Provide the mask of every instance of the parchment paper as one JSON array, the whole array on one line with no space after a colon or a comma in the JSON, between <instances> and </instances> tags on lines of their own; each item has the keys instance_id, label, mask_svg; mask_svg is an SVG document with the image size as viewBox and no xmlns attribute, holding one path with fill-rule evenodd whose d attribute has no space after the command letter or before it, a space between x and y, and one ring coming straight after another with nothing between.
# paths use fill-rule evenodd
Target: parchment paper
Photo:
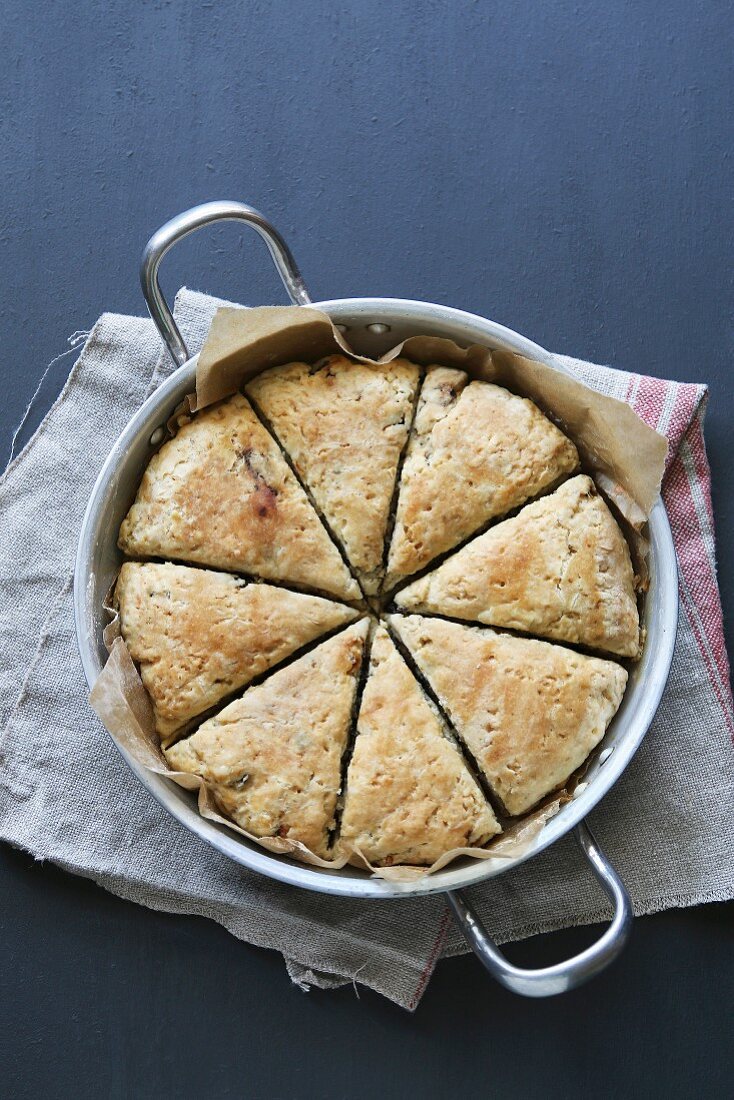
<instances>
[{"instance_id":1,"label":"parchment paper","mask_svg":"<svg viewBox=\"0 0 734 1100\"><path fill-rule=\"evenodd\" d=\"M464 348L449 340L421 335L409 338L385 354L378 362L388 362L400 354L422 365L440 364L465 370L474 379L494 382L532 400L575 441L584 467L623 518L632 546L640 583L644 587L646 546L645 524L659 492L667 450L667 439L647 426L627 404L589 389L582 383L540 362L477 345ZM220 814L204 781L196 775L171 771L163 755L155 728L151 703L114 618L104 637L111 654L90 695L90 703L110 733L140 765L197 793L199 813L275 853L290 856L317 867L341 868L348 862L360 862L381 878L404 882L436 871L461 855L484 860L512 859L524 853L547 822L570 797L573 784L506 828L503 834L486 848L459 848L446 853L430 867L399 866L375 868L358 852L340 853L327 862L296 841L284 837L254 837ZM171 435L191 414L234 394L263 369L297 360L311 362L330 354L342 353L359 362L376 362L353 352L325 313L306 307L263 307L255 309L221 308L216 313L197 364L196 391L168 424Z\"/></svg>"}]
</instances>

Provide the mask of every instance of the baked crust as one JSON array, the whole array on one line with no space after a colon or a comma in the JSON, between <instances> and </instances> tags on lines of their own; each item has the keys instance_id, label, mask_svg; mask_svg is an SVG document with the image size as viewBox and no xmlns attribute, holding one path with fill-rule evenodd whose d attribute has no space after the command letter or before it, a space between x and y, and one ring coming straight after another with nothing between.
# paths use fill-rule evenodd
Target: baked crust
<instances>
[{"instance_id":1,"label":"baked crust","mask_svg":"<svg viewBox=\"0 0 734 1100\"><path fill-rule=\"evenodd\" d=\"M497 524L468 544L434 570L397 593L394 602L403 610L433 613L518 630L560 641L580 644L620 656L635 657L639 655L639 619L629 547L617 523L589 477L581 475L568 480L552 494L524 507L516 517Z\"/></svg>"},{"instance_id":2,"label":"baked crust","mask_svg":"<svg viewBox=\"0 0 734 1100\"><path fill-rule=\"evenodd\" d=\"M621 665L551 643L566 642L620 656L637 657L641 635L628 544L590 478L579 475L576 446L530 401L454 369L397 361L365 365L334 354L311 366L300 361L269 369L247 383L253 405L240 393L197 414L152 458L120 532L119 545L130 557L174 560L124 563L116 589L120 628L153 704L156 727L171 769L201 776L220 810L252 836L291 838L327 860L343 855L359 866L430 865L450 850L482 846L502 830L484 791L511 816L523 814L566 783L601 739L623 696L628 674ZM369 671L362 667L371 622L345 603L394 592L391 633L377 624ZM334 838L341 781L346 787L338 835ZM343 777L350 735L356 726L353 756ZM497 626L537 637L500 633Z\"/></svg>"},{"instance_id":3,"label":"baked crust","mask_svg":"<svg viewBox=\"0 0 734 1100\"><path fill-rule=\"evenodd\" d=\"M329 833L334 825L334 815L341 782L341 761L348 739L369 620L364 618L277 672L203 724L195 733L164 751L172 769L202 776L221 810L246 831L258 837L277 836L299 841L320 857L329 858Z\"/></svg>"},{"instance_id":4,"label":"baked crust","mask_svg":"<svg viewBox=\"0 0 734 1100\"><path fill-rule=\"evenodd\" d=\"M374 865L407 864L430 864L453 848L481 846L501 830L493 812L467 768L444 723L423 692L383 626L379 626L373 642L369 672L359 712L355 745L347 776L345 801L341 825L341 845L355 863L363 865L355 850Z\"/></svg>"},{"instance_id":5,"label":"baked crust","mask_svg":"<svg viewBox=\"0 0 734 1100\"><path fill-rule=\"evenodd\" d=\"M229 574L173 564L127 562L123 565L115 589L121 632L152 701L157 731L164 742L197 716L274 665L323 634L356 619L359 613L344 605L265 584L251 583Z\"/></svg>"},{"instance_id":6,"label":"baked crust","mask_svg":"<svg viewBox=\"0 0 734 1100\"><path fill-rule=\"evenodd\" d=\"M505 514L578 469L578 454L574 445L532 402L491 383L471 381L463 371L435 366L427 370L403 467L395 524L388 557L386 592L406 577L425 567L437 556L457 545L493 518Z\"/></svg>"},{"instance_id":7,"label":"baked crust","mask_svg":"<svg viewBox=\"0 0 734 1100\"><path fill-rule=\"evenodd\" d=\"M266 579L301 585L347 600L358 600L361 592L276 445L243 396L237 395L194 416L149 462L134 502L120 529L119 547L131 556L171 558L252 574Z\"/></svg>"},{"instance_id":8,"label":"baked crust","mask_svg":"<svg viewBox=\"0 0 734 1100\"><path fill-rule=\"evenodd\" d=\"M382 583L384 544L399 462L408 434L419 373L418 366L401 358L380 366L356 363L340 355L332 355L312 366L298 362L272 368L259 375L246 386L246 392L267 419L340 544L358 576L365 594L377 595Z\"/></svg>"},{"instance_id":9,"label":"baked crust","mask_svg":"<svg viewBox=\"0 0 734 1100\"><path fill-rule=\"evenodd\" d=\"M615 662L587 656L551 643L500 634L491 628L462 625L440 619L393 615L390 620L436 694L459 736L463 739L494 792L510 815L523 814L550 792L560 787L598 744L621 701L627 679L627 671Z\"/></svg>"}]
</instances>

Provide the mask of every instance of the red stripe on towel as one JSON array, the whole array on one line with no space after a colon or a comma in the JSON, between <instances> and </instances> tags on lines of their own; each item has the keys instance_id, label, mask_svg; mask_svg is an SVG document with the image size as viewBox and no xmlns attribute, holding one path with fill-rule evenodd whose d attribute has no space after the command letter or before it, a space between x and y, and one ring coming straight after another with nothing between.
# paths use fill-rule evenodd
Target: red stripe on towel
<instances>
[{"instance_id":1,"label":"red stripe on towel","mask_svg":"<svg viewBox=\"0 0 734 1100\"><path fill-rule=\"evenodd\" d=\"M734 734L734 721L731 690L729 684L729 666L724 640L722 615L716 578L705 544L694 501L694 489L679 450L666 477L663 494L671 524L678 562L683 582L680 588L689 621L707 669L712 687L719 701L728 727ZM704 499L706 510L710 514L710 480L703 442L701 437L696 458L696 488ZM704 476L698 474L699 466Z\"/></svg>"},{"instance_id":2,"label":"red stripe on towel","mask_svg":"<svg viewBox=\"0 0 734 1100\"><path fill-rule=\"evenodd\" d=\"M670 385L663 380L651 377L642 376L631 404L639 416L649 425L656 429L659 422L668 390Z\"/></svg>"},{"instance_id":3,"label":"red stripe on towel","mask_svg":"<svg viewBox=\"0 0 734 1100\"><path fill-rule=\"evenodd\" d=\"M705 387L692 384L679 384L675 404L665 431L670 443L668 458L666 469L670 467L684 436L688 430L695 415L705 396Z\"/></svg>"},{"instance_id":4,"label":"red stripe on towel","mask_svg":"<svg viewBox=\"0 0 734 1100\"><path fill-rule=\"evenodd\" d=\"M439 926L437 935L418 982L413 996L408 1006L409 1010L413 1010L417 1004L433 971L436 961L445 941L451 917L451 913L447 906Z\"/></svg>"}]
</instances>

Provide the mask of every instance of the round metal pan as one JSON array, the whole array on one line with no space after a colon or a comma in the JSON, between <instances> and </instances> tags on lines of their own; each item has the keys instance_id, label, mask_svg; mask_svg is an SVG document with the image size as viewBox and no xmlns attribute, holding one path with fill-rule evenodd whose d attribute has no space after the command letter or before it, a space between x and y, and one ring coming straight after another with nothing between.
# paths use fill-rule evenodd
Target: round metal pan
<instances>
[{"instance_id":1,"label":"round metal pan","mask_svg":"<svg viewBox=\"0 0 734 1100\"><path fill-rule=\"evenodd\" d=\"M662 501L658 500L649 516L650 583L641 615L646 639L641 658L631 671L625 697L603 740L593 754L581 789L545 826L522 857L490 862L462 859L434 874L408 883L387 882L351 866L335 871L317 869L271 853L199 815L193 796L169 780L146 771L117 746L142 783L175 818L217 850L245 867L294 886L349 897L395 899L444 891L469 942L489 971L507 987L529 996L547 996L574 987L597 973L617 955L628 938L632 909L624 887L583 821L624 771L652 722L668 677L674 648L678 608L677 567L670 528ZM103 601L120 567L117 533L160 435L156 434L186 395L194 391L197 356L190 357L157 281L162 257L178 240L202 226L222 220L244 220L264 238L293 303L312 304L287 244L260 213L239 202L212 202L195 208L166 223L151 239L143 254L141 278L149 310L178 368L136 412L116 442L94 486L82 524L76 561L74 601L78 642L86 678L91 688L105 662ZM575 958L535 972L511 966L484 932L462 891L508 870L538 854L573 829L593 871L614 904L614 918L599 940ZM403 299L355 298L312 303L347 330L349 343L360 353L375 357L412 334L436 334L462 345L476 344L517 352L560 369L548 352L523 336L488 319L445 306Z\"/></svg>"}]
</instances>

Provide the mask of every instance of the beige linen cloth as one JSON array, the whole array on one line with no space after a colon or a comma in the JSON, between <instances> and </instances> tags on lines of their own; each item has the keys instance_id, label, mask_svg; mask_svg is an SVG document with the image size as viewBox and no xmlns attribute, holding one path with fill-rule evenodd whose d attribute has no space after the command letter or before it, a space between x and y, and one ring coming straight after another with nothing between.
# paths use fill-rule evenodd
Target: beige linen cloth
<instances>
[{"instance_id":1,"label":"beige linen cloth","mask_svg":"<svg viewBox=\"0 0 734 1100\"><path fill-rule=\"evenodd\" d=\"M303 988L363 982L409 1010L416 1007L439 956L465 950L441 897L376 903L340 899L296 890L247 872L191 835L159 806L128 769L87 702L88 692L77 651L72 608L72 573L77 537L90 489L116 437L136 408L172 368L150 320L106 314L95 325L59 399L34 436L0 479L0 839L91 879L120 896L159 910L210 917L244 941L283 952L291 978ZM664 489L681 563L681 617L672 674L657 719L628 770L590 819L595 833L626 883L638 914L734 897L734 763L731 698L714 569L713 531L702 428L704 388L670 383L567 360L588 384L631 402L641 415L671 438L671 459ZM570 837L529 863L472 891L472 898L492 935L500 942L608 917L608 906ZM176 314L191 351L199 350L217 301L185 289L178 295Z\"/></svg>"}]
</instances>

